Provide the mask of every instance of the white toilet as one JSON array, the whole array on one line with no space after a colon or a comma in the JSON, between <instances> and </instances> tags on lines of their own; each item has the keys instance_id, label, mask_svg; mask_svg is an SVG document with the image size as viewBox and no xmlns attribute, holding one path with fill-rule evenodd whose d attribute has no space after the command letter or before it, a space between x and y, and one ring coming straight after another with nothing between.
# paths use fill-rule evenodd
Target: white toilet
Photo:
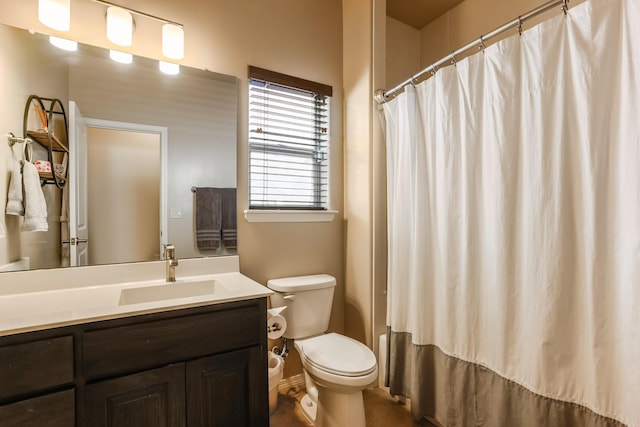
<instances>
[{"instance_id":1,"label":"white toilet","mask_svg":"<svg viewBox=\"0 0 640 427\"><path fill-rule=\"evenodd\" d=\"M276 292L270 297L272 307L287 306L282 315L286 318L287 328L283 338L295 340L294 344L300 355L305 375L306 394L301 402L304 413L317 427L365 427L365 419L362 390L376 381L378 372L375 356L371 350L362 343L342 335L334 333L325 334L328 328L336 279L329 275L322 274L268 280L267 287Z\"/></svg>"}]
</instances>

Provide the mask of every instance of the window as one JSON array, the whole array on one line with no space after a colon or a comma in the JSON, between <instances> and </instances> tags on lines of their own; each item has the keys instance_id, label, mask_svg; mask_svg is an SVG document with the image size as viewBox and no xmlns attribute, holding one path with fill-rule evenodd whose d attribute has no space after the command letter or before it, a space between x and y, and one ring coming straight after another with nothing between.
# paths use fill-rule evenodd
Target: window
<instances>
[{"instance_id":1,"label":"window","mask_svg":"<svg viewBox=\"0 0 640 427\"><path fill-rule=\"evenodd\" d=\"M329 103L332 87L265 70L255 67L249 67L249 117L248 121L249 149L249 209L283 209L326 210L328 201L329 140Z\"/></svg>"}]
</instances>

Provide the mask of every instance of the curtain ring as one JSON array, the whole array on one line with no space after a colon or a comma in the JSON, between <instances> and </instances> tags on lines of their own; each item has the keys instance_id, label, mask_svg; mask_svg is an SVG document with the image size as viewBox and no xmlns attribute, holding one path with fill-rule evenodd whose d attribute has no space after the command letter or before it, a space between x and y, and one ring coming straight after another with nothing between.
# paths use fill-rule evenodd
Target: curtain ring
<instances>
[{"instance_id":1,"label":"curtain ring","mask_svg":"<svg viewBox=\"0 0 640 427\"><path fill-rule=\"evenodd\" d=\"M457 61L455 55L455 53L452 53L450 56L451 60L451 64L455 66L457 66Z\"/></svg>"},{"instance_id":2,"label":"curtain ring","mask_svg":"<svg viewBox=\"0 0 640 427\"><path fill-rule=\"evenodd\" d=\"M565 15L566 16L568 12L568 0L563 0L563 2L562 9Z\"/></svg>"},{"instance_id":3,"label":"curtain ring","mask_svg":"<svg viewBox=\"0 0 640 427\"><path fill-rule=\"evenodd\" d=\"M432 76L435 76L436 72L437 74L438 69L437 65L433 65L431 71Z\"/></svg>"},{"instance_id":4,"label":"curtain ring","mask_svg":"<svg viewBox=\"0 0 640 427\"><path fill-rule=\"evenodd\" d=\"M520 16L518 16L518 23L517 30L519 35L522 35L522 17Z\"/></svg>"},{"instance_id":5,"label":"curtain ring","mask_svg":"<svg viewBox=\"0 0 640 427\"><path fill-rule=\"evenodd\" d=\"M480 43L479 50L480 50L484 51L486 47L485 45L484 36L481 35L479 38Z\"/></svg>"}]
</instances>

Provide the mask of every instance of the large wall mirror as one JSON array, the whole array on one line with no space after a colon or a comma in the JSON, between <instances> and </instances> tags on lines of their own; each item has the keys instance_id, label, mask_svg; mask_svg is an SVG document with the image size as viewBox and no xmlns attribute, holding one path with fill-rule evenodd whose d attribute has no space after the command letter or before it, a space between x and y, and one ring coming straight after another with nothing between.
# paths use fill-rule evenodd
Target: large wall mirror
<instances>
[{"instance_id":1,"label":"large wall mirror","mask_svg":"<svg viewBox=\"0 0 640 427\"><path fill-rule=\"evenodd\" d=\"M181 66L179 75L163 74L158 68L158 61L134 56L132 64L121 64L110 59L109 50L83 45L71 53L50 45L48 37L0 24L0 42L3 47L3 59L0 64L0 128L3 136L11 133L22 138L24 106L30 95L60 99L71 122L77 115L81 124L75 131L86 134L86 152L80 156L76 170L71 167L80 149L69 153L72 178L82 178L79 187L86 190L89 236L87 265L160 260L162 242L172 242L179 258L235 254L238 248L221 246L216 249L198 250L195 237L195 202L193 188L208 187L231 189L236 187L237 143L237 81L235 77ZM48 232L21 231L22 217L5 214L0 222L0 271L64 267L70 265L66 230L69 212L78 201L69 199L71 178L62 189L50 184L42 185L47 207ZM11 176L12 161L24 155L23 143L9 146L5 137L0 149L0 196L5 210ZM32 142L33 159L46 158L46 149ZM29 127L39 127L37 114L28 114Z\"/></svg>"}]
</instances>

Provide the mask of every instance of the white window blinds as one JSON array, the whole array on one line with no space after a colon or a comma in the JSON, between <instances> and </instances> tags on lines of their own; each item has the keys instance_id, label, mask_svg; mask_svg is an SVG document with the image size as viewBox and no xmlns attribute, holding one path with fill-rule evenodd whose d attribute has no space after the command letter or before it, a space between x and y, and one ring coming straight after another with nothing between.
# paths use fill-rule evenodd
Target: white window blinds
<instances>
[{"instance_id":1,"label":"white window blinds","mask_svg":"<svg viewBox=\"0 0 640 427\"><path fill-rule=\"evenodd\" d=\"M329 157L329 103L331 88L326 86L250 66L249 79L249 154L250 194L249 207L255 209L327 209Z\"/></svg>"}]
</instances>

